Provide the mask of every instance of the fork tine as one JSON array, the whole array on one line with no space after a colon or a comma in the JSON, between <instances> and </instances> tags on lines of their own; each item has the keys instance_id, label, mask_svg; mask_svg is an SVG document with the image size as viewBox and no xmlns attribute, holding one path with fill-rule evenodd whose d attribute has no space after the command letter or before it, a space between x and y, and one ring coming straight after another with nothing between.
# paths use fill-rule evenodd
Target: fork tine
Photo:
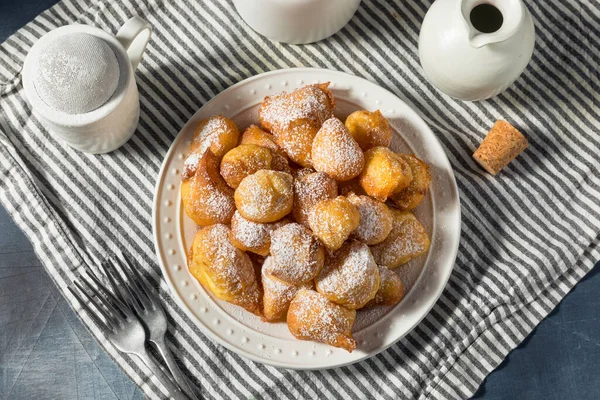
<instances>
[{"instance_id":1,"label":"fork tine","mask_svg":"<svg viewBox=\"0 0 600 400\"><path fill-rule=\"evenodd\" d=\"M114 303L115 303L121 307L124 307L125 305L119 297L117 292L113 293L107 286L107 285L101 282L96 274L92 271L87 271L87 274L97 287Z\"/></svg>"},{"instance_id":2,"label":"fork tine","mask_svg":"<svg viewBox=\"0 0 600 400\"><path fill-rule=\"evenodd\" d=\"M126 317L128 314L128 308L118 296L118 292L115 291L115 294L108 289L98 278L92 271L88 270L87 274L94 283L103 294L108 298L115 309L119 311L121 315ZM113 291L116 286L113 285ZM112 286L112 280L111 283Z\"/></svg>"},{"instance_id":3,"label":"fork tine","mask_svg":"<svg viewBox=\"0 0 600 400\"><path fill-rule=\"evenodd\" d=\"M129 281L131 287L138 301L143 307L147 309L151 302L148 296L140 286L137 281L133 275L131 265L117 258L117 262Z\"/></svg>"},{"instance_id":4,"label":"fork tine","mask_svg":"<svg viewBox=\"0 0 600 400\"><path fill-rule=\"evenodd\" d=\"M153 291L142 275L138 268L132 267L134 264L127 255L123 254L123 258L124 258L127 264L137 279L135 279L136 283L139 283L140 290L153 305L154 301ZM135 266L140 266L136 261Z\"/></svg>"},{"instance_id":5,"label":"fork tine","mask_svg":"<svg viewBox=\"0 0 600 400\"><path fill-rule=\"evenodd\" d=\"M81 291L87 296L87 290L83 290L80 282L83 282L88 289L90 291L100 300L102 307L100 311L102 312L104 317L115 325L119 325L119 319L122 318L118 315L118 311L107 301L106 296L102 295L94 285L93 286L83 274L79 274L78 281L74 281L74 283L78 288Z\"/></svg>"},{"instance_id":6,"label":"fork tine","mask_svg":"<svg viewBox=\"0 0 600 400\"><path fill-rule=\"evenodd\" d=\"M111 284L121 293L121 296L129 306L131 308L137 313L139 314L143 311L131 290L129 285L125 282L114 261L112 257L105 260L106 265L111 266L107 270L107 274L111 280Z\"/></svg>"},{"instance_id":7,"label":"fork tine","mask_svg":"<svg viewBox=\"0 0 600 400\"><path fill-rule=\"evenodd\" d=\"M81 306L87 313L96 325L102 330L106 332L114 332L114 328L112 326L110 327L96 315L92 309L88 305L71 286L68 286L69 291L70 291L80 304Z\"/></svg>"},{"instance_id":8,"label":"fork tine","mask_svg":"<svg viewBox=\"0 0 600 400\"><path fill-rule=\"evenodd\" d=\"M83 276L79 276L79 279L73 282L74 284L85 297L87 299L95 306L104 317L107 321L107 325L115 327L120 325L122 317L118 316L117 312L106 298L99 293L94 291L93 287ZM96 293L97 301L89 292L91 291ZM85 284L86 288L82 287L82 282Z\"/></svg>"}]
</instances>

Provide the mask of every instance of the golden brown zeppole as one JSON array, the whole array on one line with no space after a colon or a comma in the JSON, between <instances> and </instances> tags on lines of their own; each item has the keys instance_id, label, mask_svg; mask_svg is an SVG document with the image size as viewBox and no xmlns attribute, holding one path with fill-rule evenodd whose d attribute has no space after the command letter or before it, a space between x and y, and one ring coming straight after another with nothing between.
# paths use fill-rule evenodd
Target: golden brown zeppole
<instances>
[{"instance_id":1,"label":"golden brown zeppole","mask_svg":"<svg viewBox=\"0 0 600 400\"><path fill-rule=\"evenodd\" d=\"M232 241L236 247L247 252L251 252L264 257L268 255L270 251L271 239L271 233L291 221L284 219L271 223L264 223L254 222L244 218L237 210L231 220L231 231Z\"/></svg>"},{"instance_id":2,"label":"golden brown zeppole","mask_svg":"<svg viewBox=\"0 0 600 400\"><path fill-rule=\"evenodd\" d=\"M244 178L255 173L260 170L267 170L271 169L273 157L270 149L261 146L250 144L242 144L227 152L222 158L220 166L220 173L228 185L234 189L236 189Z\"/></svg>"},{"instance_id":3,"label":"golden brown zeppole","mask_svg":"<svg viewBox=\"0 0 600 400\"><path fill-rule=\"evenodd\" d=\"M195 153L204 154L207 149L210 149L215 156L219 159L238 144L240 137L239 129L235 123L230 119L223 116L217 115L201 121L197 125L194 133L194 137L190 146L190 154Z\"/></svg>"},{"instance_id":4,"label":"golden brown zeppole","mask_svg":"<svg viewBox=\"0 0 600 400\"><path fill-rule=\"evenodd\" d=\"M259 109L260 125L250 125L241 134L234 122L222 116L209 117L198 124L182 174L181 196L185 213L197 224L203 226L195 236L188 257L188 268L196 279L219 299L230 302L262 317L264 323L286 321L292 334L300 340L314 340L351 351L357 347L351 333L357 310L366 307L395 305L403 299L404 289L400 276L392 270L429 250L429 238L425 229L409 210L415 209L425 197L431 181L429 166L413 155L395 153L388 148L391 137L391 126L379 111L358 110L343 121L334 117L335 101L328 82L265 98Z\"/></svg>"},{"instance_id":5,"label":"golden brown zeppole","mask_svg":"<svg viewBox=\"0 0 600 400\"><path fill-rule=\"evenodd\" d=\"M203 226L219 223L229 224L235 210L234 191L228 186L219 173L219 161L209 148L203 154L193 153L186 159L182 175L181 194L185 212L196 224Z\"/></svg>"},{"instance_id":6,"label":"golden brown zeppole","mask_svg":"<svg viewBox=\"0 0 600 400\"><path fill-rule=\"evenodd\" d=\"M359 215L359 224L352 234L354 238L368 245L373 245L381 242L385 240L391 231L392 227L393 217L391 212L386 204L366 195L359 196L351 192L346 198L357 208Z\"/></svg>"},{"instance_id":7,"label":"golden brown zeppole","mask_svg":"<svg viewBox=\"0 0 600 400\"><path fill-rule=\"evenodd\" d=\"M271 169L290 173L292 172L287 157L281 148L277 145L273 136L256 125L252 125L243 132L240 144L251 144L261 146L271 150L272 159L271 164Z\"/></svg>"},{"instance_id":8,"label":"golden brown zeppole","mask_svg":"<svg viewBox=\"0 0 600 400\"><path fill-rule=\"evenodd\" d=\"M398 304L404 296L404 289L402 281L398 274L393 270L391 270L386 267L379 266L380 284L379 288L374 298L367 303L364 307L385 306L390 306Z\"/></svg>"},{"instance_id":9,"label":"golden brown zeppole","mask_svg":"<svg viewBox=\"0 0 600 400\"><path fill-rule=\"evenodd\" d=\"M188 267L190 272L200 283L204 287L220 299L240 306L257 315L262 315L261 298L261 291L256 278L254 268L250 259L245 253L234 246L230 239L230 230L226 225L216 224L203 228L197 232L193 241L188 259Z\"/></svg>"},{"instance_id":10,"label":"golden brown zeppole","mask_svg":"<svg viewBox=\"0 0 600 400\"><path fill-rule=\"evenodd\" d=\"M332 346L342 348L350 352L356 349L356 342L352 336L352 328L356 315L356 311L344 307L336 304L330 301L324 296L313 290L301 289L293 299L290 305L287 316L287 322L290 332L297 338L301 340L312 340L328 344Z\"/></svg>"},{"instance_id":11,"label":"golden brown zeppole","mask_svg":"<svg viewBox=\"0 0 600 400\"><path fill-rule=\"evenodd\" d=\"M297 222L308 225L308 219L313 207L320 201L330 199L337 197L338 189L336 181L324 172L314 172L309 169L302 169L296 176L294 183L294 195L293 216Z\"/></svg>"},{"instance_id":12,"label":"golden brown zeppole","mask_svg":"<svg viewBox=\"0 0 600 400\"><path fill-rule=\"evenodd\" d=\"M274 151L280 152L281 150L277 144L276 145L275 139L271 134L262 129L256 125L251 125L245 129L240 140L240 144L252 144L264 147Z\"/></svg>"},{"instance_id":13,"label":"golden brown zeppole","mask_svg":"<svg viewBox=\"0 0 600 400\"><path fill-rule=\"evenodd\" d=\"M371 247L371 251L377 264L393 269L398 267L414 258L424 254L429 250L430 240L428 235L424 227L411 212L392 209L393 219L392 229L386 240Z\"/></svg>"},{"instance_id":14,"label":"golden brown zeppole","mask_svg":"<svg viewBox=\"0 0 600 400\"><path fill-rule=\"evenodd\" d=\"M367 194L381 201L386 201L388 197L395 193L408 187L413 178L409 164L399 155L384 147L375 147L368 150L365 154L365 166L360 175L359 180L361 186Z\"/></svg>"},{"instance_id":15,"label":"golden brown zeppole","mask_svg":"<svg viewBox=\"0 0 600 400\"><path fill-rule=\"evenodd\" d=\"M358 178L355 178L348 181L338 182L339 195L347 196L351 193L358 195L367 195L361 186Z\"/></svg>"},{"instance_id":16,"label":"golden brown zeppole","mask_svg":"<svg viewBox=\"0 0 600 400\"><path fill-rule=\"evenodd\" d=\"M335 101L331 92L328 87L329 83L306 86L289 93L284 92L279 95L266 97L259 109L259 118L262 126L274 135L276 142L286 153L290 159L296 163L305 167L311 167L311 156L312 142L323 122L332 117L335 106Z\"/></svg>"},{"instance_id":17,"label":"golden brown zeppole","mask_svg":"<svg viewBox=\"0 0 600 400\"><path fill-rule=\"evenodd\" d=\"M338 119L334 117L325 121L317 133L313 141L311 154L313 167L318 171L325 172L337 181L346 181L356 177L360 174L363 169L365 162L363 153L359 145L352 137L342 122Z\"/></svg>"},{"instance_id":18,"label":"golden brown zeppole","mask_svg":"<svg viewBox=\"0 0 600 400\"><path fill-rule=\"evenodd\" d=\"M297 285L313 280L317 275L323 266L324 262L325 252L323 247L319 241L307 227L297 223L290 223L272 232L271 237L271 254L273 261L270 272L274 276L288 283Z\"/></svg>"},{"instance_id":19,"label":"golden brown zeppole","mask_svg":"<svg viewBox=\"0 0 600 400\"><path fill-rule=\"evenodd\" d=\"M234 194L235 204L240 214L245 218L252 221L265 223L274 222L282 218L291 212L293 207L293 177L289 174L284 172L268 170L260 170L255 173L246 177L241 181Z\"/></svg>"},{"instance_id":20,"label":"golden brown zeppole","mask_svg":"<svg viewBox=\"0 0 600 400\"><path fill-rule=\"evenodd\" d=\"M431 181L430 167L427 164L413 155L409 154L400 155L409 166L410 167L413 179L407 187L395 193L391 197L391 199L400 210L411 210L417 207L425 197L429 188Z\"/></svg>"},{"instance_id":21,"label":"golden brown zeppole","mask_svg":"<svg viewBox=\"0 0 600 400\"><path fill-rule=\"evenodd\" d=\"M361 110L353 112L346 118L345 125L351 135L358 143L364 152L374 147L389 147L392 136L392 131L388 121L379 110L372 112L365 110Z\"/></svg>"},{"instance_id":22,"label":"golden brown zeppole","mask_svg":"<svg viewBox=\"0 0 600 400\"><path fill-rule=\"evenodd\" d=\"M317 291L334 303L344 306L350 309L360 309L375 297L380 285L380 277L378 268L367 245L360 242L348 242L335 252L327 256L324 266L315 280Z\"/></svg>"},{"instance_id":23,"label":"golden brown zeppole","mask_svg":"<svg viewBox=\"0 0 600 400\"><path fill-rule=\"evenodd\" d=\"M333 251L339 249L349 236L359 225L360 219L360 215L357 209L348 199L343 196L339 196L334 199L325 200L321 201L314 206L309 216L309 226L314 233L328 250Z\"/></svg>"},{"instance_id":24,"label":"golden brown zeppole","mask_svg":"<svg viewBox=\"0 0 600 400\"><path fill-rule=\"evenodd\" d=\"M274 261L272 257L267 257L264 262L262 269L263 301L263 320L271 322L281 320L285 318L290 304L297 292L302 289L313 289L314 285L312 280L297 285L291 284L272 275Z\"/></svg>"}]
</instances>

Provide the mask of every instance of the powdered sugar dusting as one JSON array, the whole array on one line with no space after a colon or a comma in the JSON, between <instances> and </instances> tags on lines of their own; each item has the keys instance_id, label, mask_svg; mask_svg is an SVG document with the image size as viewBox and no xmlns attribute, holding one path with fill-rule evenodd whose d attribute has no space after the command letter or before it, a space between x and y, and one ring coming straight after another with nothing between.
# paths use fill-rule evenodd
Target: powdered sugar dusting
<instances>
[{"instance_id":1,"label":"powdered sugar dusting","mask_svg":"<svg viewBox=\"0 0 600 400\"><path fill-rule=\"evenodd\" d=\"M323 296L312 290L300 290L292 301L288 316L288 321L290 321L290 315L294 321L294 325L290 325L290 329L295 336L304 339L314 340L341 347L351 350L355 348L355 343L350 332L356 316L355 311L346 309L331 302Z\"/></svg>"},{"instance_id":2,"label":"powdered sugar dusting","mask_svg":"<svg viewBox=\"0 0 600 400\"><path fill-rule=\"evenodd\" d=\"M359 242L352 242L347 244L326 259L325 265L316 279L317 290L331 300L339 304L352 308L360 308L374 297L379 287L380 280L378 268L367 245Z\"/></svg>"},{"instance_id":3,"label":"powdered sugar dusting","mask_svg":"<svg viewBox=\"0 0 600 400\"><path fill-rule=\"evenodd\" d=\"M265 317L269 320L273 320L281 318L286 313L291 301L300 289L312 289L313 285L312 281L299 285L293 285L279 279L271 275L272 267L274 261L272 257L267 257L263 266L262 273L262 277L264 296Z\"/></svg>"},{"instance_id":4,"label":"powdered sugar dusting","mask_svg":"<svg viewBox=\"0 0 600 400\"><path fill-rule=\"evenodd\" d=\"M272 232L271 237L271 252L274 262L272 265L272 274L289 283L298 284L308 281L314 278L323 266L324 256L324 251L318 240L311 233L306 227L297 223L290 223Z\"/></svg>"},{"instance_id":5,"label":"powdered sugar dusting","mask_svg":"<svg viewBox=\"0 0 600 400\"><path fill-rule=\"evenodd\" d=\"M195 174L203 154L197 153L193 153L188 156L184 162L183 171L181 176L183 181L188 179Z\"/></svg>"},{"instance_id":6,"label":"powdered sugar dusting","mask_svg":"<svg viewBox=\"0 0 600 400\"><path fill-rule=\"evenodd\" d=\"M357 239L368 244L375 244L384 240L389 234L392 228L392 215L385 204L367 196L358 196L352 193L346 197L358 210L360 215L360 222L358 228L352 233Z\"/></svg>"},{"instance_id":7,"label":"powdered sugar dusting","mask_svg":"<svg viewBox=\"0 0 600 400\"><path fill-rule=\"evenodd\" d=\"M283 214L282 216L290 212L293 205L293 179L290 174L278 171L262 170L258 170L255 174L245 177L237 188L235 195L236 205L241 214L247 219L258 221L264 221L274 214Z\"/></svg>"},{"instance_id":8,"label":"powdered sugar dusting","mask_svg":"<svg viewBox=\"0 0 600 400\"><path fill-rule=\"evenodd\" d=\"M232 217L231 226L233 238L243 247L242 250L252 251L257 252L262 255L268 254L271 240L271 236L270 235L272 231L284 225L287 221L272 223L258 223L245 219L237 210Z\"/></svg>"},{"instance_id":9,"label":"powdered sugar dusting","mask_svg":"<svg viewBox=\"0 0 600 400\"><path fill-rule=\"evenodd\" d=\"M191 271L194 276L198 273L195 261L199 259L200 268L210 281L223 291L235 296L239 301L235 301L236 304L253 309L258 305L259 293L252 263L248 256L233 245L230 239L230 230L226 225L216 224L205 228L198 232L193 245L194 253L192 258Z\"/></svg>"},{"instance_id":10,"label":"powdered sugar dusting","mask_svg":"<svg viewBox=\"0 0 600 400\"><path fill-rule=\"evenodd\" d=\"M363 169L365 161L363 153L359 145L352 137L342 122L338 119L334 117L325 121L315 137L312 148L312 163L315 169L325 172L338 180L349 180L359 175Z\"/></svg>"},{"instance_id":11,"label":"powdered sugar dusting","mask_svg":"<svg viewBox=\"0 0 600 400\"><path fill-rule=\"evenodd\" d=\"M381 243L370 247L376 262L379 264L394 268L406 262L412 258L422 254L428 250L430 242L426 231L422 224L418 221L414 215L408 212L394 211L394 218L393 227L387 239Z\"/></svg>"},{"instance_id":12,"label":"powdered sugar dusting","mask_svg":"<svg viewBox=\"0 0 600 400\"><path fill-rule=\"evenodd\" d=\"M317 85L310 85L296 90L290 93L284 92L278 95L266 97L259 110L259 117L263 126L267 129L274 131L287 129L291 122L301 119L306 119L311 121L318 127L327 119L333 115L333 105L332 97L329 90Z\"/></svg>"},{"instance_id":13,"label":"powdered sugar dusting","mask_svg":"<svg viewBox=\"0 0 600 400\"><path fill-rule=\"evenodd\" d=\"M202 154L214 144L212 143L218 143L220 136L226 133L229 129L225 117L219 116L212 116L207 121L205 125L198 131L196 131L192 144L195 152Z\"/></svg>"},{"instance_id":14,"label":"powdered sugar dusting","mask_svg":"<svg viewBox=\"0 0 600 400\"><path fill-rule=\"evenodd\" d=\"M203 184L193 180L190 192L194 194L189 198L189 207L204 218L211 221L219 221L224 223L228 223L235 210L235 203L231 191L224 191L214 183Z\"/></svg>"},{"instance_id":15,"label":"powdered sugar dusting","mask_svg":"<svg viewBox=\"0 0 600 400\"><path fill-rule=\"evenodd\" d=\"M301 223L308 224L308 218L313 207L320 201L337 197L337 183L329 176L323 172L309 173L303 174L294 181L294 208L293 213L296 220Z\"/></svg>"}]
</instances>

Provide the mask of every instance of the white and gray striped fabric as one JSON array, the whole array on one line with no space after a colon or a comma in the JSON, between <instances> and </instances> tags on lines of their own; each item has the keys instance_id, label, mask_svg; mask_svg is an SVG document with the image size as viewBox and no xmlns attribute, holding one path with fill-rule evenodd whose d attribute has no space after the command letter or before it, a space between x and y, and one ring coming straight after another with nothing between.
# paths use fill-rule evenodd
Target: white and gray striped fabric
<instances>
[{"instance_id":1,"label":"white and gray striped fabric","mask_svg":"<svg viewBox=\"0 0 600 400\"><path fill-rule=\"evenodd\" d=\"M412 333L378 356L351 366L327 371L295 372L259 365L238 356L209 341L174 303L164 282L159 287L171 320L170 342L206 398L266 398L270 399L347 398L467 398L512 349L518 345L600 258L598 227L600 223L600 127L599 104L600 6L596 0L570 0L526 1L536 24L537 40L533 58L525 73L507 92L489 101L469 103L452 100L426 83L416 54L419 26L432 0L364 0L352 22L332 38L307 46L280 45L260 37L242 22L229 1L201 0L104 1L66 0L39 16L0 46L0 200L34 244L36 252L69 302L75 301L65 290L76 268L86 263L92 265L121 248L140 258L156 286L162 280L155 260L150 221L154 185L161 162L172 140L191 115L213 96L236 82L265 71L290 67L311 66L344 71L375 81L404 99L421 114L442 142L455 171L462 204L462 236L457 262L445 292L429 315ZM59 26L76 22L97 26L113 34L132 15L139 15L155 26L153 36L137 72L142 115L137 132L125 146L109 155L93 156L79 153L53 139L31 112L24 95L19 72L28 49L44 33ZM510 121L529 137L530 147L495 178L483 173L470 157L496 118ZM81 315L86 325L130 377L141 386L149 398L166 398L165 392L140 363L113 349L85 315Z\"/></svg>"}]
</instances>

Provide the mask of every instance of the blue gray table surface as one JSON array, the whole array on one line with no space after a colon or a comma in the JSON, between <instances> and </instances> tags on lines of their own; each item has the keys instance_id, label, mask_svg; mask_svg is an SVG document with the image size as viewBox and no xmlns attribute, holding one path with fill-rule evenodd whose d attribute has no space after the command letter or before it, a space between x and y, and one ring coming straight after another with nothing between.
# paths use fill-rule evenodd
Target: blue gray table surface
<instances>
[{"instance_id":1,"label":"blue gray table surface","mask_svg":"<svg viewBox=\"0 0 600 400\"><path fill-rule=\"evenodd\" d=\"M81 323L57 290L34 253L30 243L12 221L4 209L0 206L0 399L143 399L140 391L102 350ZM588 276L582 280L560 304L498 368L490 374L476 395L475 399L600 399L600 277L600 261ZM56 0L24 0L14 1L0 0L0 42L45 9L54 4Z\"/></svg>"}]
</instances>

